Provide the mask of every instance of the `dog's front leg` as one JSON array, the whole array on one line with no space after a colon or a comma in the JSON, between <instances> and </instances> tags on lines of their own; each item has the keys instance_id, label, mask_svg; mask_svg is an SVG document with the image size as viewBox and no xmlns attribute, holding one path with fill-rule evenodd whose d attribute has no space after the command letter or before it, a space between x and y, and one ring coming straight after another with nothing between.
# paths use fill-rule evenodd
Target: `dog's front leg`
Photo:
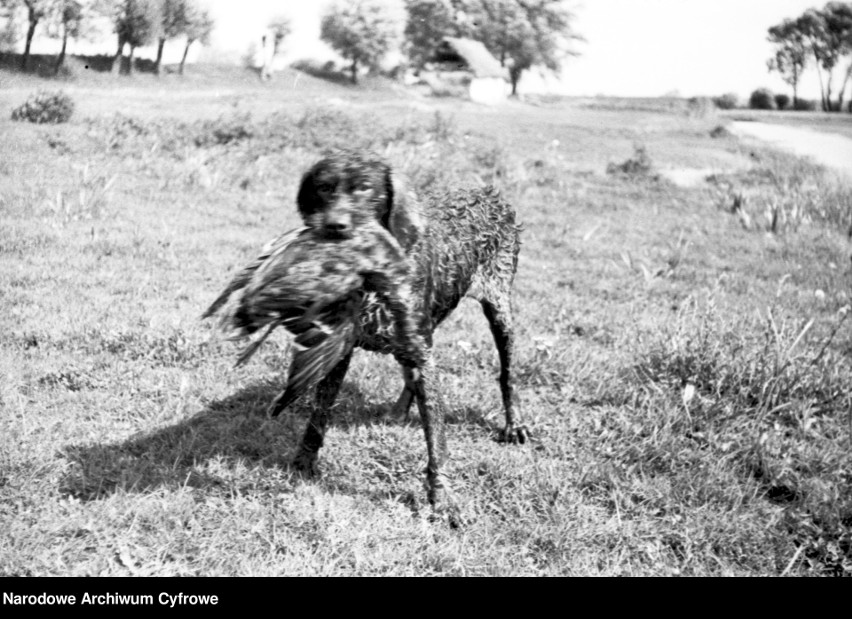
<instances>
[{"instance_id":1,"label":"dog's front leg","mask_svg":"<svg viewBox=\"0 0 852 619\"><path fill-rule=\"evenodd\" d=\"M316 399L312 409L310 419L293 462L293 467L302 474L309 476L316 476L319 472L317 464L318 452L322 446L329 419L330 411L334 403L348 369L352 355L351 350L317 386Z\"/></svg>"},{"instance_id":2,"label":"dog's front leg","mask_svg":"<svg viewBox=\"0 0 852 619\"><path fill-rule=\"evenodd\" d=\"M430 351L425 363L418 368L406 368L413 380L414 394L421 417L427 445L427 462L426 477L428 498L436 513L448 516L453 524L457 524L457 509L449 485L443 472L448 456L446 441L444 411L434 396L435 392L433 384L435 371Z\"/></svg>"}]
</instances>

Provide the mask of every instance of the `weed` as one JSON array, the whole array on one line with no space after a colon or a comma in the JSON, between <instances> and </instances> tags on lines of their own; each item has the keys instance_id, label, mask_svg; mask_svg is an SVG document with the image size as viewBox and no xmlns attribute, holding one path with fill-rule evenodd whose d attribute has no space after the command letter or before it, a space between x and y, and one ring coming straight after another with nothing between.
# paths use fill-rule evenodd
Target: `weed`
<instances>
[{"instance_id":1,"label":"weed","mask_svg":"<svg viewBox=\"0 0 852 619\"><path fill-rule=\"evenodd\" d=\"M659 177L653 172L654 168L651 158L647 153L646 146L637 143L634 147L634 153L632 157L619 164L613 163L608 164L606 170L609 175L619 175L631 179L655 179Z\"/></svg>"},{"instance_id":2,"label":"weed","mask_svg":"<svg viewBox=\"0 0 852 619\"><path fill-rule=\"evenodd\" d=\"M68 122L74 111L74 102L68 95L61 91L51 92L39 91L19 107L13 110L11 118L16 121L26 121L39 124L58 124Z\"/></svg>"},{"instance_id":3,"label":"weed","mask_svg":"<svg viewBox=\"0 0 852 619\"><path fill-rule=\"evenodd\" d=\"M777 525L793 538L814 571L835 574L852 574L852 475L852 456L848 447L852 446L852 398L847 387L852 368L847 359L833 350L833 340L850 313L845 306L826 335L811 338L814 320L801 323L777 321L769 310L758 323L751 319L728 323L710 303L704 311L682 317L673 330L642 349L632 373L637 384L651 386L663 396L680 399L683 415L670 420L666 431L692 440L700 460L718 458L739 475L742 486L757 481L766 500L784 507L784 516ZM651 444L633 448L647 451Z\"/></svg>"}]
</instances>

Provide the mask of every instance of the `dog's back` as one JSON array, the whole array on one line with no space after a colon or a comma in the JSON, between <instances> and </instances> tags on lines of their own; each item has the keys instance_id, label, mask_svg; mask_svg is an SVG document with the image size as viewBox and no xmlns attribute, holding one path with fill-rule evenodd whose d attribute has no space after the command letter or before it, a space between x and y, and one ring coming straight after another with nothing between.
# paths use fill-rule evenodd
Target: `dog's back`
<instances>
[{"instance_id":1,"label":"dog's back","mask_svg":"<svg viewBox=\"0 0 852 619\"><path fill-rule=\"evenodd\" d=\"M497 190L490 186L482 189L458 190L430 197L425 203L426 230L422 241L411 251L411 259L415 262L412 292L430 318L432 328L437 327L458 304L465 295L478 300L504 289L508 292L513 282L520 245L518 227L515 223L515 212L500 196Z\"/></svg>"},{"instance_id":2,"label":"dog's back","mask_svg":"<svg viewBox=\"0 0 852 619\"><path fill-rule=\"evenodd\" d=\"M513 208L501 198L497 189L489 188L457 190L425 197L419 206L423 226L418 239L407 253L410 266L410 292L418 326L427 337L457 306L464 296L483 301L505 297L506 303L513 282L520 247L519 232ZM393 349L393 330L390 316L375 296L371 296L362 311L360 347L379 352L388 352Z\"/></svg>"}]
</instances>

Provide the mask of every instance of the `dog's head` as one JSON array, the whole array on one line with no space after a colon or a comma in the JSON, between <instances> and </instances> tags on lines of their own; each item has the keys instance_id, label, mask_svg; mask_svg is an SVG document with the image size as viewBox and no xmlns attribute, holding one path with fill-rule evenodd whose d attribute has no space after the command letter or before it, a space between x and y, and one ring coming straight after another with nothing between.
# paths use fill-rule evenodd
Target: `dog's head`
<instances>
[{"instance_id":1,"label":"dog's head","mask_svg":"<svg viewBox=\"0 0 852 619\"><path fill-rule=\"evenodd\" d=\"M417 202L405 189L402 180L392 173L390 167L375 155L341 149L315 163L302 178L297 200L299 213L307 226L321 231L330 237L347 238L360 226L366 225L377 221L395 237L406 251L411 248L420 236L422 228Z\"/></svg>"}]
</instances>

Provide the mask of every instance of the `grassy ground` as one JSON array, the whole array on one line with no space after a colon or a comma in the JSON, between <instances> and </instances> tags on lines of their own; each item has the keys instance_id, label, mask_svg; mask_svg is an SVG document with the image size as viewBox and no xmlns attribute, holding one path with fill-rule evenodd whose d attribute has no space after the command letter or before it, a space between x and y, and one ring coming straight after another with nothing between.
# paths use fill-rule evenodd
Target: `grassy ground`
<instances>
[{"instance_id":1,"label":"grassy ground","mask_svg":"<svg viewBox=\"0 0 852 619\"><path fill-rule=\"evenodd\" d=\"M287 72L267 86L234 72L211 70L188 78L141 76L114 81L104 76L62 84L78 105L68 125L39 126L9 121L9 113L45 82L0 72L0 407L0 574L197 574L707 575L844 574L852 573L850 447L852 439L849 309L849 191L812 166L772 152L741 149L734 138L709 136L724 119L671 102L556 101L485 108L454 100L420 99L378 81L358 90ZM307 403L274 423L262 414L285 377L288 351L284 334L271 338L247 368L232 369L237 350L198 317L233 272L275 234L296 224L294 197L301 172L333 144L364 145L382 153L417 186L495 182L515 205L525 226L516 290L519 393L536 441L514 448L491 440L502 416L496 379L498 363L486 322L474 304L462 305L436 335L439 382L449 422L450 474L469 524L457 531L430 520L422 483L425 445L418 422L388 418L402 381L392 361L361 352L353 363L321 458L322 479L302 482L287 466L307 418ZM683 189L658 176L666 168L715 169L712 181Z\"/></svg>"}]
</instances>

